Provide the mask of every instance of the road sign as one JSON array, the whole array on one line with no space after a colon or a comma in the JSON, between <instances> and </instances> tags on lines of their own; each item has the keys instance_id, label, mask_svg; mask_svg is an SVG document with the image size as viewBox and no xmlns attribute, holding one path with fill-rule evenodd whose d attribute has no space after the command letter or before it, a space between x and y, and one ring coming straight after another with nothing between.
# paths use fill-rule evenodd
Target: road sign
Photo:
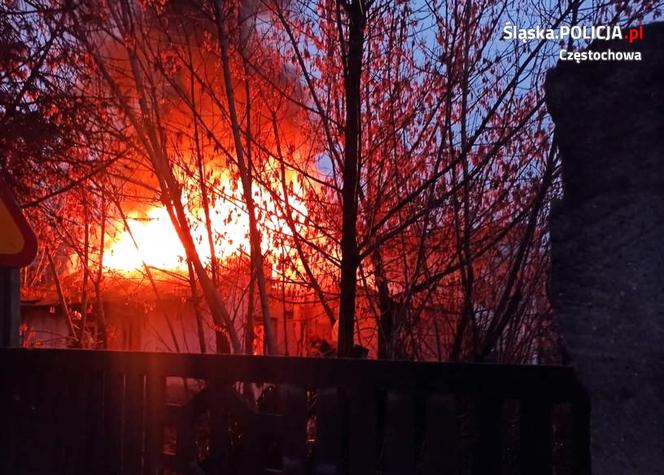
<instances>
[{"instance_id":1,"label":"road sign","mask_svg":"<svg viewBox=\"0 0 664 475\"><path fill-rule=\"evenodd\" d=\"M4 267L17 268L29 265L35 257L37 249L37 241L35 235L6 184L0 179L0 267Z\"/></svg>"},{"instance_id":2,"label":"road sign","mask_svg":"<svg viewBox=\"0 0 664 475\"><path fill-rule=\"evenodd\" d=\"M0 347L15 347L20 345L19 331L20 319L20 276L18 268L29 265L36 255L37 245L36 236L29 225L6 184L0 179Z\"/></svg>"}]
</instances>

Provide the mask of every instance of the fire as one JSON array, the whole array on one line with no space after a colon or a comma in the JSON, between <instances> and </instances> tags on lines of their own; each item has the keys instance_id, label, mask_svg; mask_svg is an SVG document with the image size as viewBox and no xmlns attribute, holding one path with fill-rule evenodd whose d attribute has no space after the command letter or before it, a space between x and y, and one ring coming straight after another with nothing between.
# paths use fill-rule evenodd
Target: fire
<instances>
[{"instance_id":1,"label":"fire","mask_svg":"<svg viewBox=\"0 0 664 475\"><path fill-rule=\"evenodd\" d=\"M107 242L103 266L107 269L126 274L141 272L145 265L154 268L180 273L187 272L186 254L165 207L161 206L153 206L141 212L135 211L127 214L127 230L122 220L117 220L113 223L116 231ZM216 258L222 260L248 253L250 248L248 217L242 204L240 186L238 182L231 188L230 197L215 199L210 206L210 216ZM284 219L279 217L278 208L267 191L260 187L255 187L254 198L264 217L260 225L262 236L261 248L264 253L269 250L273 256L294 256L294 251L286 243L281 249L271 249L275 232L287 237L292 234ZM211 255L207 233L204 209L196 204L199 200L185 196L185 209L189 212L192 235L199 255L204 263L210 261ZM288 197L292 205L300 215L307 215L307 209L296 191ZM217 173L221 183L232 183L228 174L223 171ZM291 173L289 181L295 183L294 177ZM295 190L300 190L300 186L295 186ZM287 272L292 278L294 273ZM281 186L275 183L275 187Z\"/></svg>"},{"instance_id":2,"label":"fire","mask_svg":"<svg viewBox=\"0 0 664 475\"><path fill-rule=\"evenodd\" d=\"M164 207L153 207L148 210L143 218L135 211L126 218L131 231L123 229L107 249L104 264L107 268L126 273L130 273L142 269L144 264L150 267L177 272L186 272L187 268L185 251ZM225 225L225 233L236 238L218 239L215 245L215 253L218 258L225 259L248 249L246 239L248 224L238 219ZM204 225L196 225L192 230L197 250L203 261L209 261L211 255ZM213 223L221 221L222 205L211 210ZM213 229L213 233L220 234L218 230ZM198 219L202 222L203 216Z\"/></svg>"},{"instance_id":3,"label":"fire","mask_svg":"<svg viewBox=\"0 0 664 475\"><path fill-rule=\"evenodd\" d=\"M183 203L197 252L204 264L212 259L199 180L204 178L209 190L209 209L215 258L223 260L250 253L248 221L239 178L228 167L237 167L237 160L229 156L236 148L222 103L227 99L219 61L214 43L209 43L205 27L201 32L198 17L185 15L174 29L161 30L166 24L149 15L139 17L135 28L145 28L139 44L129 49L129 41L135 41L132 27L118 36L102 34L99 40L101 55L95 60L105 65L109 89L113 96L119 93L120 122L127 120L125 133L131 136L131 143L142 144L145 131L135 126L123 105L128 102L134 105L146 100L158 123L153 124L158 131L161 149L182 188ZM302 126L309 124L307 112L282 101L280 95L273 95L273 80L264 81L262 74L252 78L251 94L240 86L235 93L237 104L251 103L246 124L258 144L252 156L256 178L253 189L257 206L260 210L257 217L262 238L261 247L268 263L279 266L278 272L294 278L299 272L296 253L288 244L293 235L272 195L288 193L288 207L302 224L308 214L301 183L307 181L307 191L316 186L304 178L318 172L316 167L300 158L314 156L318 146L302 134ZM103 265L107 270L128 274L140 274L144 266L180 273L188 272L186 254L166 208L159 204L136 209L134 203L124 203L128 212L126 221L114 216L105 239ZM159 172L151 161L149 150L138 147L130 165L118 172L122 176L134 169L149 176L132 176L128 195L142 202L154 200L158 182L153 175ZM286 65L276 61L261 61L267 75L278 81L290 78ZM257 44L250 48L257 53L265 53L272 59L272 48ZM137 62L150 67L135 71L129 53L138 58ZM246 72L232 70L239 81ZM139 87L141 78L152 87ZM146 182L151 184L144 190L139 185ZM274 156L285 156L284 164ZM298 90L297 80L293 80L293 87ZM266 183L267 191L258 183Z\"/></svg>"},{"instance_id":4,"label":"fire","mask_svg":"<svg viewBox=\"0 0 664 475\"><path fill-rule=\"evenodd\" d=\"M108 249L103 262L107 268L125 272L130 272L141 268L144 262L148 266L172 270L178 270L183 262L184 251L178 237L169 220L166 208L154 208L149 210L146 218L141 219L138 213L133 213L126 218L131 232L124 230ZM135 245L132 234L136 241Z\"/></svg>"}]
</instances>

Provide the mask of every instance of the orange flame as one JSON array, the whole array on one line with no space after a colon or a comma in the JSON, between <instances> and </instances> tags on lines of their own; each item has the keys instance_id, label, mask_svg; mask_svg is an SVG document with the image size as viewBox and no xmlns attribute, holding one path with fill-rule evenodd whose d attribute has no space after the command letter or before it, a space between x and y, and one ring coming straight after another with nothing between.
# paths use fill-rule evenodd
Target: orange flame
<instances>
[{"instance_id":1,"label":"orange flame","mask_svg":"<svg viewBox=\"0 0 664 475\"><path fill-rule=\"evenodd\" d=\"M185 251L172 223L166 208L162 206L153 206L143 212L130 212L127 217L128 231L121 220L115 223L116 233L108 242L104 259L104 268L125 274L140 272L144 265L154 268L181 273L187 272L187 263ZM221 261L250 252L248 217L240 199L241 193L239 186L234 186L231 197L226 199L217 199L210 205L210 210L215 256ZM255 187L254 196L256 202L263 211L264 219L260 224L262 235L261 247L264 254L268 251L274 256L283 257L288 256L293 257L295 253L287 243L280 249L270 248L276 232L287 238L292 234L285 221L277 212L278 208L268 192L260 187ZM185 197L185 209L189 212L192 235L197 251L203 262L210 262L211 256L203 207L191 205L194 201ZM302 216L307 215L307 209L297 191L288 197L290 204ZM219 180L228 184L231 180L227 172L223 171L219 175L225 180ZM295 185L295 190L301 189ZM290 270L290 277L294 276ZM290 181L294 182L292 175Z\"/></svg>"}]
</instances>

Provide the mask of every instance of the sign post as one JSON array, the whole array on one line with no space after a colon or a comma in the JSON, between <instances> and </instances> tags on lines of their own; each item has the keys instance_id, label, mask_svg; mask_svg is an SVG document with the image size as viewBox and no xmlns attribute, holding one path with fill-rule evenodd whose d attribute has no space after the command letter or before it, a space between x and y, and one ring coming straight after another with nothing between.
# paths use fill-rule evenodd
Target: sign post
<instances>
[{"instance_id":1,"label":"sign post","mask_svg":"<svg viewBox=\"0 0 664 475\"><path fill-rule=\"evenodd\" d=\"M20 307L20 288L19 283L20 273L18 269L14 268L8 268L2 267L0 271L0 347L19 347Z\"/></svg>"},{"instance_id":2,"label":"sign post","mask_svg":"<svg viewBox=\"0 0 664 475\"><path fill-rule=\"evenodd\" d=\"M37 248L37 241L35 235L5 183L0 179L0 347L19 347L20 305L20 275L19 268L29 265L35 257Z\"/></svg>"}]
</instances>

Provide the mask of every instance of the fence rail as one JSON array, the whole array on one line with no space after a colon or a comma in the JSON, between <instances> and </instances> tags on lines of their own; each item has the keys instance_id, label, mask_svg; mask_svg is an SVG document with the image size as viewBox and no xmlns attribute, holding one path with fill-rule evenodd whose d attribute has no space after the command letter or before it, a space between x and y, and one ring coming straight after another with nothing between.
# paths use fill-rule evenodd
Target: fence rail
<instances>
[{"instance_id":1,"label":"fence rail","mask_svg":"<svg viewBox=\"0 0 664 475\"><path fill-rule=\"evenodd\" d=\"M589 408L587 395L570 367L395 362L385 361L96 351L4 349L0 351L0 469L2 473L199 474L421 474L589 474Z\"/></svg>"}]
</instances>

